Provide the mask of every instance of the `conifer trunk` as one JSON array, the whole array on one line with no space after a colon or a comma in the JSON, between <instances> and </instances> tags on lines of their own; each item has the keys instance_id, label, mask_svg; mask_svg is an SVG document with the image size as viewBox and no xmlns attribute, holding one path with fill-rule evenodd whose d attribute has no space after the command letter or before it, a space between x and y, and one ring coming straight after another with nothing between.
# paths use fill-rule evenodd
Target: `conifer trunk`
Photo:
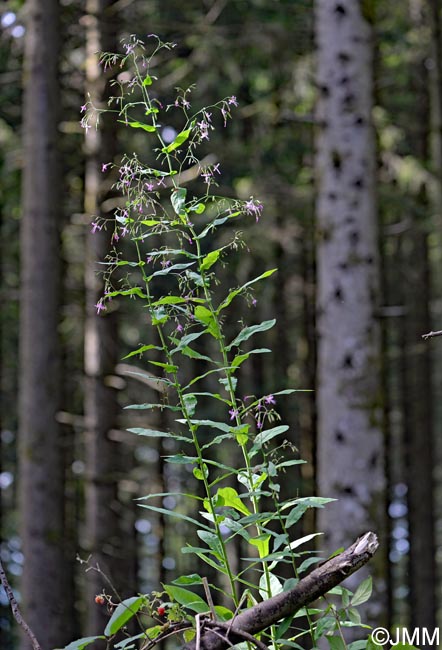
<instances>
[{"instance_id":1,"label":"conifer trunk","mask_svg":"<svg viewBox=\"0 0 442 650\"><path fill-rule=\"evenodd\" d=\"M381 342L376 313L379 303L379 270L375 189L376 158L374 137L371 117L373 52L371 27L364 16L359 0L316 0L317 85L318 90L316 154L317 202L317 320L318 342L317 388L318 425L317 468L319 495L339 499L336 503L318 511L318 528L326 534L326 547L336 549L368 530L373 530L382 538L385 532L385 487L380 374ZM375 597L370 604L373 621L384 612L385 593L383 557L380 553L375 562Z\"/></svg>"},{"instance_id":2,"label":"conifer trunk","mask_svg":"<svg viewBox=\"0 0 442 650\"><path fill-rule=\"evenodd\" d=\"M95 306L103 296L104 286L99 264L110 251L113 226L87 233L85 269L86 309L84 358L85 380L86 465L87 471L86 498L86 544L93 565L98 565L117 590L120 597L124 597L131 589L135 589L133 572L128 568L133 566L133 532L123 533L124 523L127 518L120 501L118 492L123 470L121 443L115 439L119 409L117 398L118 381L115 375L115 366L119 358L119 353L116 310L112 302L108 303L107 310L98 314ZM85 17L87 42L86 85L88 96L96 106L106 106L109 89L109 76L99 64L99 52L117 52L117 18L114 0L88 0L86 4L87 13ZM116 150L116 136L114 127L104 113L97 130L93 125L86 133L85 213L102 226L102 219L112 217L103 207L103 202L109 197L112 170L110 166L102 172L102 165L113 161ZM108 618L105 608L94 604L94 596L104 589L110 593L109 585L100 573L91 570L88 574L88 634L102 634Z\"/></svg>"},{"instance_id":3,"label":"conifer trunk","mask_svg":"<svg viewBox=\"0 0 442 650\"><path fill-rule=\"evenodd\" d=\"M59 46L59 6L57 0L30 0L27 4L27 20L24 63L23 150L23 169L21 239L20 350L19 438L20 526L25 559L21 589L25 618L44 648L62 647L71 635L68 591L65 587L70 565L64 557L64 469L61 431L57 421L60 392L60 359L58 333L60 302L59 268L60 248L59 234L61 207L57 133L60 101L58 76ZM22 648L29 648L29 642L24 638Z\"/></svg>"}]
</instances>

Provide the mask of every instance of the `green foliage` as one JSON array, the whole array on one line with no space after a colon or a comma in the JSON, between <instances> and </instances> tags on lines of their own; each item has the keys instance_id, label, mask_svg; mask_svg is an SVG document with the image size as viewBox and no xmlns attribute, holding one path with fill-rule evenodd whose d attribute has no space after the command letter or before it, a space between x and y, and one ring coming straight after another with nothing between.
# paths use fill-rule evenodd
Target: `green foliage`
<instances>
[{"instance_id":1,"label":"green foliage","mask_svg":"<svg viewBox=\"0 0 442 650\"><path fill-rule=\"evenodd\" d=\"M119 121L142 132L157 157L156 169L136 155L125 155L117 168L116 190L125 196L125 207L116 209L113 221L94 221L94 228L112 227L114 247L105 263L105 292L96 309L105 312L110 300L126 297L138 300L156 333L157 344L142 344L125 358L161 352L162 359L146 359L161 376L154 379L169 389L162 402L131 405L126 408L143 410L166 409L176 412L176 430L161 431L142 427L130 428L134 435L174 439L181 451L166 458L166 462L190 466L204 496L193 494L178 495L200 505L199 515L193 516L149 502L167 494L146 495L138 505L194 526L200 546L188 545L182 548L226 578L219 584L208 585L199 575L179 576L170 585L163 585L164 593L128 598L115 608L104 632L110 640L136 615L153 617L155 624L133 639L159 640L173 628L188 635L195 624L195 616L212 610L210 591L222 590L231 607L214 607L215 616L227 621L238 609L292 588L304 571L320 559L299 549L317 535L291 539L289 531L309 508L323 507L330 499L313 497L292 499L285 502L280 500L280 474L302 460L280 455L288 445L277 441L289 429L285 424L272 424L280 419L276 409L277 399L295 392L295 388L259 396L241 396L237 369L254 354L269 353L267 347L250 349L249 340L275 327L275 318L251 325L239 321L232 339L227 341L224 324L234 300L243 297L252 302L255 284L271 277L277 269L266 270L239 287L227 289L220 298L216 271L243 245L240 232L228 233L226 226L236 225L240 219L259 221L264 206L252 197L246 201L215 195L220 164L204 166L197 157L200 146L210 139L216 112L226 124L237 101L233 96L191 113L189 91L179 91L174 103L164 107L156 92L156 78L151 73L153 58L160 49L173 47L158 40L148 56L144 43L132 36L124 45L125 55L103 54L103 67L130 70L130 82L114 81L116 92L107 110ZM343 599L340 607L329 603L324 610L303 609L309 629L293 634L292 616L266 632L274 648L282 644L298 648L297 638L308 633L314 645L325 634L332 650L343 647L341 626L361 624L355 607L368 599L372 584L365 581L354 594L340 587L332 591ZM243 460L242 468L215 460L206 450L223 442L237 445ZM243 571L236 575L227 547L239 541L247 551L244 560L255 571L254 585ZM171 110L183 115L181 129L170 143L165 142L162 126ZM224 411L224 420L206 418L199 398L214 399ZM183 186L184 172L196 167L203 189L199 194ZM183 386L180 370L188 357L195 361L196 376ZM105 110L90 105L82 121L86 129ZM130 259L126 259L119 243L124 237L132 242ZM214 374L220 386L220 393L210 392L206 378ZM283 563L292 566L293 577L285 580L278 571ZM214 246L216 234L222 228L224 245ZM206 600L192 589L204 584ZM206 355L194 348L207 340ZM149 118L149 123L139 121L141 114ZM205 388L195 392L196 382ZM123 266L130 270L122 277Z\"/></svg>"}]
</instances>

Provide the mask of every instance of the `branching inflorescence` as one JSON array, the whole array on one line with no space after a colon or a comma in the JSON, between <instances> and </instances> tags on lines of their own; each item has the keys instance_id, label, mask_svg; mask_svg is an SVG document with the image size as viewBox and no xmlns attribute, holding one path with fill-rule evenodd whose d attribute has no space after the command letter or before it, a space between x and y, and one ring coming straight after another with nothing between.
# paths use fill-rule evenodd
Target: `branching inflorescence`
<instances>
[{"instance_id":1,"label":"branching inflorescence","mask_svg":"<svg viewBox=\"0 0 442 650\"><path fill-rule=\"evenodd\" d=\"M253 197L243 200L216 195L222 167L212 156L198 157L199 147L209 141L217 119L225 127L238 103L234 95L193 112L191 101L192 88L178 91L172 103L164 106L155 88L158 80L152 73L159 50L174 48L151 35L152 49L133 36L123 44L124 54L107 53L100 56L104 69L115 72L114 95L105 109L87 102L82 108L82 127L97 128L103 111L114 114L116 121L144 136L151 155L147 163L140 154L124 155L120 163L102 161L102 173L117 175L114 187L124 199L111 219L93 217L91 231L112 228L112 249L105 264L105 292L95 307L104 317L110 301L124 295L138 301L156 332L155 342L143 344L125 357L143 357L154 351L156 357L147 361L159 370L165 397L160 404L133 405L139 409L169 409L175 416L176 429L163 431L146 428L129 429L139 436L174 438L181 452L166 458L169 463L192 465L194 478L202 484L204 496L187 495L201 506L199 519L151 505L151 494L140 505L173 517L181 517L195 526L202 547L186 546L182 551L193 553L198 563L209 565L221 577L220 584L208 586L204 575L182 576L156 594L135 596L117 605L101 638L112 639L134 615L153 619L153 624L143 624L139 634L117 647L133 648L138 641L146 648L173 633L183 634L187 643L196 638L198 648L202 627L225 639L225 647L230 645L225 632L241 611L294 588L302 575L320 559L313 553L307 557L298 549L316 535L291 540L291 530L308 508L323 507L330 499L315 497L297 497L281 502L278 476L288 468L303 462L297 458L281 456L280 448L292 450L291 445L280 445L275 454L275 441L289 429L278 422L277 399L296 390L280 390L263 396L241 396L238 378L240 367L253 355L270 353L270 349L244 345L255 335L274 327L275 319L248 325L241 321L234 336L227 336L223 319L241 295L253 306L255 285L271 277L277 269L271 268L219 297L216 270L244 244L235 226L242 220L260 221L264 205ZM370 596L367 581L355 596L342 587L334 587L344 600L340 609L331 604L320 613L319 621L311 618L320 611L304 607L299 613L308 619L307 631L293 625L294 612L280 620L273 620L255 644L298 647L297 638L309 633L314 646L321 634L339 632L344 619L360 623L354 606ZM236 443L244 462L240 468L216 462L208 449L225 441ZM239 539L257 578L253 585L245 571L236 573L229 558L228 547ZM200 415L200 400L213 400L224 417L214 421ZM190 358L204 370L190 380L183 381L180 365ZM212 606L210 589L224 591L224 600L232 606ZM175 110L182 117L180 131L169 126L169 115ZM278 574L281 564L291 564L293 577L283 580ZM247 629L237 630L235 642L253 639ZM207 379L212 375L218 379L219 392L209 391ZM199 181L200 192L187 189L187 179ZM72 643L70 648L83 648L97 637ZM130 255L123 255L122 240L131 242ZM223 231L223 245L215 247L217 231ZM205 599L191 588L205 586ZM232 233L226 244L226 231ZM205 339L211 343L200 348ZM267 508L261 508L265 496Z\"/></svg>"}]
</instances>

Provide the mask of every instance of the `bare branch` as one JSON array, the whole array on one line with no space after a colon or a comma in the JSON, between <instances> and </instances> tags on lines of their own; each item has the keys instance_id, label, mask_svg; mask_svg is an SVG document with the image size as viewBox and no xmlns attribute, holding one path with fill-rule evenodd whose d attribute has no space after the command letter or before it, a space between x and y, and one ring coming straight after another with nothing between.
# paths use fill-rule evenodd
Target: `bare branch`
<instances>
[{"instance_id":1,"label":"bare branch","mask_svg":"<svg viewBox=\"0 0 442 650\"><path fill-rule=\"evenodd\" d=\"M8 580L0 559L0 581L5 591L9 601L13 615L17 622L23 629L26 634L30 639L34 650L42 650L42 649L33 632L23 618L17 601Z\"/></svg>"},{"instance_id":2,"label":"bare branch","mask_svg":"<svg viewBox=\"0 0 442 650\"><path fill-rule=\"evenodd\" d=\"M368 532L351 546L340 554L327 561L301 580L293 589L276 595L240 613L231 626L228 636L216 634L212 631L208 631L200 638L200 650L224 650L230 646L232 642L237 643L243 639L243 632L254 635L260 632L297 611L325 594L368 562L377 550L379 544L376 534ZM185 645L185 650L195 650L195 642L193 641ZM220 625L219 631L225 627Z\"/></svg>"},{"instance_id":3,"label":"bare branch","mask_svg":"<svg viewBox=\"0 0 442 650\"><path fill-rule=\"evenodd\" d=\"M442 336L442 330L438 331L432 331L423 335L422 336L423 339L426 340L429 338L440 336Z\"/></svg>"}]
</instances>

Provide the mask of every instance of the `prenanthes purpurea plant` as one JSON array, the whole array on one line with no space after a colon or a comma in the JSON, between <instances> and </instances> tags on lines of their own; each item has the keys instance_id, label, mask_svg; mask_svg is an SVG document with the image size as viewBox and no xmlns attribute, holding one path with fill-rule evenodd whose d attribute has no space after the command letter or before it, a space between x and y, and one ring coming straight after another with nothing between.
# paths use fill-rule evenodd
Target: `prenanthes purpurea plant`
<instances>
[{"instance_id":1,"label":"prenanthes purpurea plant","mask_svg":"<svg viewBox=\"0 0 442 650\"><path fill-rule=\"evenodd\" d=\"M264 205L254 197L244 200L216 195L217 181L221 173L220 163L205 163L199 159L200 146L208 142L217 121L226 126L237 103L235 95L194 111L190 101L192 89L178 90L172 103L164 106L156 90L157 78L153 73L158 53L174 47L150 35L151 48L132 35L123 45L123 54L105 53L100 58L105 70L115 71L114 93L107 107L94 106L89 100L82 108L84 129L99 128L100 115L105 111L113 114L117 122L137 131L156 161L147 163L141 154L125 154L118 165L113 161L102 162L102 173L116 173L115 189L125 200L124 207L117 208L112 219L93 218L91 230L112 229L112 248L104 265L105 292L95 307L104 317L110 301L125 296L137 301L157 334L125 357L141 357L157 369L164 398L158 403L136 404L125 408L169 410L175 418L173 430L131 428L134 435L174 439L181 451L166 458L167 463L191 466L194 478L204 488L184 496L198 504L199 515L194 517L150 504L151 499L165 494L145 496L141 506L194 525L202 546L186 545L182 551L194 554L198 566L207 566L223 579L212 585L199 573L179 577L152 594L135 596L118 604L105 594L97 596L97 604L109 604L112 612L103 636L84 638L69 645L70 650L80 650L98 638L107 639L109 647L147 649L172 634L181 634L186 642L200 641L202 627L215 620L219 626L230 624L241 611L294 588L306 571L320 561L316 554L306 554L299 548L316 535L291 539L291 530L309 508L323 507L331 499L297 496L282 502L279 482L281 474L302 460L281 454L293 447L279 443L289 426L278 423L277 399L297 391L290 389L257 396L242 396L238 370L253 355L269 354L269 348L250 348L249 340L276 325L274 319L252 324L239 323L233 336L227 334L226 319L241 296L254 305L254 286L270 278L277 270L272 268L220 295L216 270L244 245L236 225L245 220L260 221ZM364 581L355 594L339 586L330 591L342 597L340 606L328 602L321 610L306 607L272 624L258 636L244 634L234 642L260 647L299 647L299 637L309 635L313 648L322 634L343 643L342 626L361 624L355 606L370 597L370 581ZM214 460L213 447L228 441L236 443L243 461L241 468ZM238 540L250 551L246 560L248 572L234 570L227 549ZM139 620L140 632L117 643L115 637L134 616ZM202 373L183 381L182 365L191 358ZM213 412L225 414L217 420L201 416L200 405L209 401L217 405ZM185 178L192 169L202 188L197 192L188 188ZM166 128L172 111L180 114L181 129ZM284 580L278 573L283 562L292 566L292 577ZM213 605L212 594L221 590L226 605ZM308 620L304 630L295 627L298 616ZM218 230L223 232L223 245L216 247ZM219 390L211 391L213 375L218 380ZM254 569L257 581L250 582L250 569Z\"/></svg>"}]
</instances>

